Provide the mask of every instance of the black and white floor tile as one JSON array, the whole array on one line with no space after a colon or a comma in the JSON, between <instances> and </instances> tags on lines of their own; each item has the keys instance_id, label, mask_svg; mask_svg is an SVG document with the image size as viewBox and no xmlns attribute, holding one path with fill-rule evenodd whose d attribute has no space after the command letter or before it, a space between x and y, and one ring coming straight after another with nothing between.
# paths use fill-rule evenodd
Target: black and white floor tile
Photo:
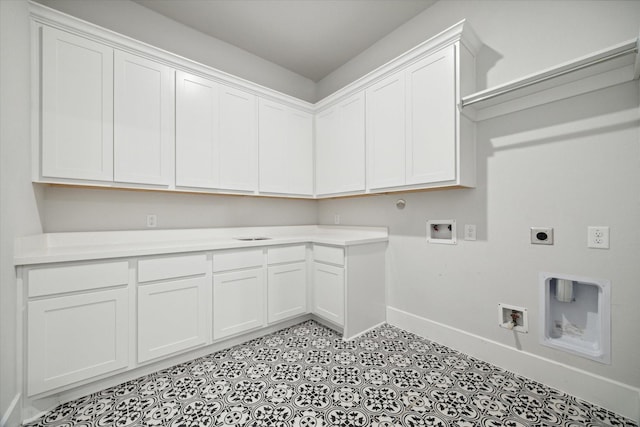
<instances>
[{"instance_id":1,"label":"black and white floor tile","mask_svg":"<svg viewBox=\"0 0 640 427\"><path fill-rule=\"evenodd\" d=\"M339 334L313 321L303 323L187 363L181 364L59 406L28 426L119 426L214 427L299 427L370 426L374 427L467 426L497 427L502 426L638 426L632 421L555 390L391 326L384 325L350 342L343 341Z\"/></svg>"}]
</instances>

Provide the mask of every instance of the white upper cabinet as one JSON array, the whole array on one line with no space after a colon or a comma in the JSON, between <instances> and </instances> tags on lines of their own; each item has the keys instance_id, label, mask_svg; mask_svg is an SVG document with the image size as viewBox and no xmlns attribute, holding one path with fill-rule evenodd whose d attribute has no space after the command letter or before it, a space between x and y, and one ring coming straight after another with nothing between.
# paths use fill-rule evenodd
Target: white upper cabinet
<instances>
[{"instance_id":1,"label":"white upper cabinet","mask_svg":"<svg viewBox=\"0 0 640 427\"><path fill-rule=\"evenodd\" d=\"M405 103L405 79L404 72L397 72L367 89L366 94L367 157L368 173L368 188L373 189L405 185L405 128L406 124Z\"/></svg>"},{"instance_id":2,"label":"white upper cabinet","mask_svg":"<svg viewBox=\"0 0 640 427\"><path fill-rule=\"evenodd\" d=\"M115 130L114 135L114 180L119 182L168 186L173 180L174 138L174 69L150 60L116 50L115 56L114 69L115 104L114 113Z\"/></svg>"},{"instance_id":3,"label":"white upper cabinet","mask_svg":"<svg viewBox=\"0 0 640 427\"><path fill-rule=\"evenodd\" d=\"M211 80L178 71L176 77L176 186L241 191L257 191L257 117L256 96L218 83Z\"/></svg>"},{"instance_id":4,"label":"white upper cabinet","mask_svg":"<svg viewBox=\"0 0 640 427\"><path fill-rule=\"evenodd\" d=\"M32 22L34 106L33 113L33 180L39 182L107 186L123 188L156 188L185 191L316 198L439 188L474 187L476 179L475 124L458 110L458 102L475 91L475 54L482 45L464 19L313 105L106 30L34 4L30 5ZM65 31L57 29L57 22L64 24ZM466 103L480 103L472 96Z\"/></svg>"},{"instance_id":5,"label":"white upper cabinet","mask_svg":"<svg viewBox=\"0 0 640 427\"><path fill-rule=\"evenodd\" d=\"M177 70L176 75L176 186L203 188L219 188L219 112L219 85L212 81Z\"/></svg>"},{"instance_id":6,"label":"white upper cabinet","mask_svg":"<svg viewBox=\"0 0 640 427\"><path fill-rule=\"evenodd\" d=\"M452 180L456 179L456 95L454 50L453 46L442 50L416 63L406 70L406 82L407 86L406 99L406 184L418 184Z\"/></svg>"},{"instance_id":7,"label":"white upper cabinet","mask_svg":"<svg viewBox=\"0 0 640 427\"><path fill-rule=\"evenodd\" d=\"M275 102L259 99L259 188L261 192L297 195L313 195L313 119L311 114Z\"/></svg>"},{"instance_id":8,"label":"white upper cabinet","mask_svg":"<svg viewBox=\"0 0 640 427\"><path fill-rule=\"evenodd\" d=\"M316 182L316 195L325 195L364 191L365 187L365 112L364 93L361 92L346 99L333 107L321 112L316 115L316 144L315 148Z\"/></svg>"},{"instance_id":9,"label":"white upper cabinet","mask_svg":"<svg viewBox=\"0 0 640 427\"><path fill-rule=\"evenodd\" d=\"M47 178L63 178L102 181L111 181L113 177L113 49L95 42L50 27L42 27L41 62L42 70L41 85L41 176Z\"/></svg>"},{"instance_id":10,"label":"white upper cabinet","mask_svg":"<svg viewBox=\"0 0 640 427\"><path fill-rule=\"evenodd\" d=\"M422 58L367 88L366 93L367 152L368 180L367 185L369 192L440 187L475 187L475 159L474 128L470 120L460 114L457 107L460 90L460 73L473 74L473 56L462 44L452 44Z\"/></svg>"},{"instance_id":11,"label":"white upper cabinet","mask_svg":"<svg viewBox=\"0 0 640 427\"><path fill-rule=\"evenodd\" d=\"M258 150L257 127L257 96L221 84L219 93L220 99L220 147L219 151L220 159L219 167L220 173L220 188L229 190L254 191L258 190Z\"/></svg>"}]
</instances>

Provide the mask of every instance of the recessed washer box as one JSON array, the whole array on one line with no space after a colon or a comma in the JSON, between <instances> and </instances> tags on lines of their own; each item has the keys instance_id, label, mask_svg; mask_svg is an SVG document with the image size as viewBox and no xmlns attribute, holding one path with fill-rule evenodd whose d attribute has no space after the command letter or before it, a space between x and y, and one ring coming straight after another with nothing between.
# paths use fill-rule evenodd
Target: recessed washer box
<instances>
[{"instance_id":1,"label":"recessed washer box","mask_svg":"<svg viewBox=\"0 0 640 427\"><path fill-rule=\"evenodd\" d=\"M457 244L456 221L452 219L447 220L428 220L426 232L427 242L431 243L448 244Z\"/></svg>"},{"instance_id":2,"label":"recessed washer box","mask_svg":"<svg viewBox=\"0 0 640 427\"><path fill-rule=\"evenodd\" d=\"M568 274L540 273L539 277L540 285L540 343L546 346L551 347L606 364L610 364L611 356L610 337L610 284L608 280L589 278Z\"/></svg>"}]
</instances>

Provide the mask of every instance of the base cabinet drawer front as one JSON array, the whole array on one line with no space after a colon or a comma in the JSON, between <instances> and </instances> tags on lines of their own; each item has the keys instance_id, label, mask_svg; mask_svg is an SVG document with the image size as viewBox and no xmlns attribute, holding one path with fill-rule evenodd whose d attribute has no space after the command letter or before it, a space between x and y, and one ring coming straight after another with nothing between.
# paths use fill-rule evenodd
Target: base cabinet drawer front
<instances>
[{"instance_id":1,"label":"base cabinet drawer front","mask_svg":"<svg viewBox=\"0 0 640 427\"><path fill-rule=\"evenodd\" d=\"M128 283L129 261L118 261L114 262L69 265L41 268L35 268L28 271L28 296L33 297L88 290L124 285Z\"/></svg>"},{"instance_id":2,"label":"base cabinet drawer front","mask_svg":"<svg viewBox=\"0 0 640 427\"><path fill-rule=\"evenodd\" d=\"M340 326L344 326L344 269L340 267L314 262L313 267L313 313Z\"/></svg>"},{"instance_id":3,"label":"base cabinet drawer front","mask_svg":"<svg viewBox=\"0 0 640 427\"><path fill-rule=\"evenodd\" d=\"M209 342L211 318L211 289L210 276L157 284L138 286L138 362L143 362L180 351L203 345Z\"/></svg>"},{"instance_id":4,"label":"base cabinet drawer front","mask_svg":"<svg viewBox=\"0 0 640 427\"><path fill-rule=\"evenodd\" d=\"M181 278L206 274L210 269L206 253L196 254L142 259L138 261L138 283L168 279Z\"/></svg>"},{"instance_id":5,"label":"base cabinet drawer front","mask_svg":"<svg viewBox=\"0 0 640 427\"><path fill-rule=\"evenodd\" d=\"M303 245L288 246L280 247L268 248L267 253L267 262L270 266L272 264L289 263L303 261L306 259L306 245L302 244Z\"/></svg>"},{"instance_id":6,"label":"base cabinet drawer front","mask_svg":"<svg viewBox=\"0 0 640 427\"><path fill-rule=\"evenodd\" d=\"M214 252L213 257L213 272L227 271L262 266L264 263L264 253L262 249L250 249L246 250L239 250Z\"/></svg>"},{"instance_id":7,"label":"base cabinet drawer front","mask_svg":"<svg viewBox=\"0 0 640 427\"><path fill-rule=\"evenodd\" d=\"M313 250L313 259L314 261L342 266L344 265L344 248L320 245L314 245Z\"/></svg>"},{"instance_id":8,"label":"base cabinet drawer front","mask_svg":"<svg viewBox=\"0 0 640 427\"><path fill-rule=\"evenodd\" d=\"M124 368L129 365L128 354L129 321L128 290L124 288L30 301L27 305L27 353L28 395L33 395Z\"/></svg>"},{"instance_id":9,"label":"base cabinet drawer front","mask_svg":"<svg viewBox=\"0 0 640 427\"><path fill-rule=\"evenodd\" d=\"M302 314L307 313L307 305L306 300L307 294L306 289L307 273L306 262L301 262L297 263L274 266L268 268L268 322L271 323Z\"/></svg>"},{"instance_id":10,"label":"base cabinet drawer front","mask_svg":"<svg viewBox=\"0 0 640 427\"><path fill-rule=\"evenodd\" d=\"M219 339L253 329L264 325L264 297L265 291L264 268L216 274L213 279L213 340Z\"/></svg>"}]
</instances>

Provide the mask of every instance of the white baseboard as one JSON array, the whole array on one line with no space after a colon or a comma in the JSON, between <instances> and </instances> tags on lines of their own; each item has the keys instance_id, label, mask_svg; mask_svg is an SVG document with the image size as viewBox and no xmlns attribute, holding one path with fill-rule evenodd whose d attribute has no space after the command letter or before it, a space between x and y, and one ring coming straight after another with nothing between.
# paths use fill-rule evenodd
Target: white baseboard
<instances>
[{"instance_id":1,"label":"white baseboard","mask_svg":"<svg viewBox=\"0 0 640 427\"><path fill-rule=\"evenodd\" d=\"M387 322L392 325L421 336L520 375L547 385L636 421L640 421L640 389L597 375L530 353L524 352L500 343L395 308L387 306Z\"/></svg>"},{"instance_id":2,"label":"white baseboard","mask_svg":"<svg viewBox=\"0 0 640 427\"><path fill-rule=\"evenodd\" d=\"M21 394L17 393L6 410L2 415L0 419L0 427L15 427L19 426L21 422L20 417L20 408Z\"/></svg>"}]
</instances>

